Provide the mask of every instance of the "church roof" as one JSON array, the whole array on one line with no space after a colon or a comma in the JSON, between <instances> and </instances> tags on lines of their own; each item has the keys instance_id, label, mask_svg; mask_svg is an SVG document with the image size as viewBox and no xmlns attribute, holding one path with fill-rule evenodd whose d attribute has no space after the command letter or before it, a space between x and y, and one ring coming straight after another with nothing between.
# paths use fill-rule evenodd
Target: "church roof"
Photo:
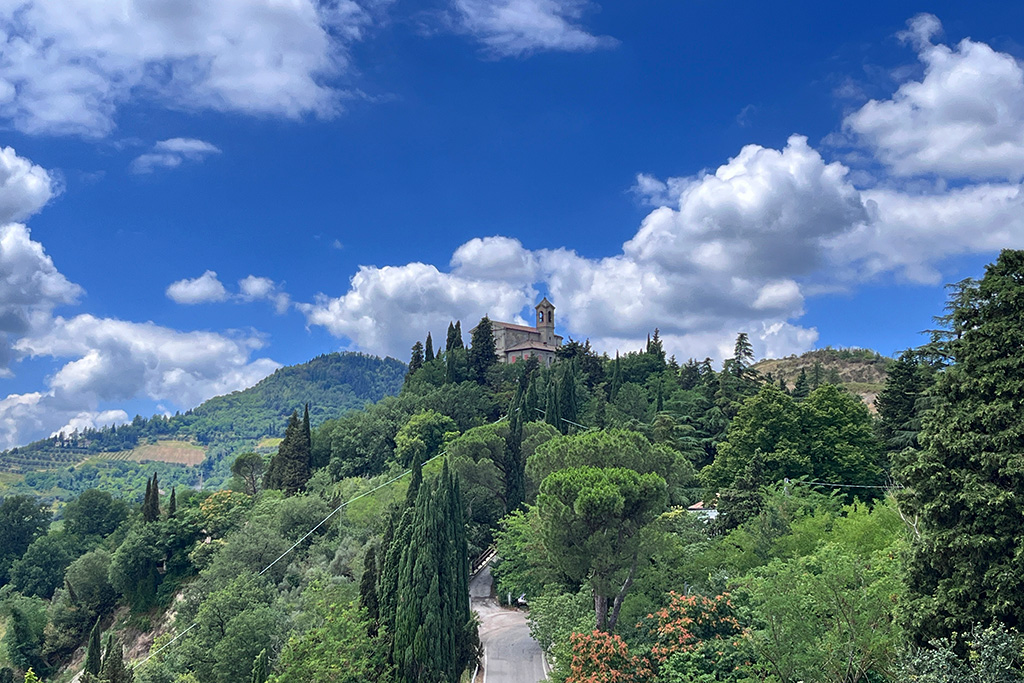
<instances>
[{"instance_id":1,"label":"church roof","mask_svg":"<svg viewBox=\"0 0 1024 683\"><path fill-rule=\"evenodd\" d=\"M553 352L557 351L558 347L538 341L526 341L505 349L506 353L515 351L528 350L540 350Z\"/></svg>"},{"instance_id":2,"label":"church roof","mask_svg":"<svg viewBox=\"0 0 1024 683\"><path fill-rule=\"evenodd\" d=\"M517 330L526 332L530 332L539 334L537 328L529 326L516 324L497 321L492 321L492 328L496 326L500 326L504 328Z\"/></svg>"}]
</instances>

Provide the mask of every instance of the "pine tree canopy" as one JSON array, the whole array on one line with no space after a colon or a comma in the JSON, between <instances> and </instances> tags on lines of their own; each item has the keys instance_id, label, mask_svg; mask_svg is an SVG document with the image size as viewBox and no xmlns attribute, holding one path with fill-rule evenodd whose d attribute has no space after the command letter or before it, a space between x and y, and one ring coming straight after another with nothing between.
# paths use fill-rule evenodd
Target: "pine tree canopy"
<instances>
[{"instance_id":1,"label":"pine tree canopy","mask_svg":"<svg viewBox=\"0 0 1024 683\"><path fill-rule=\"evenodd\" d=\"M909 562L906 620L918 643L969 632L973 624L987 624L994 620L1014 629L1024 627L1024 562L1020 561L1024 538L1024 434L1020 412L1024 401L1024 251L1004 250L980 281L965 285L950 300L948 352L953 363L940 374L935 390L936 405L925 418L920 451L907 453L897 464L899 480L906 488L899 496L907 514L919 515L918 534Z\"/></svg>"}]
</instances>

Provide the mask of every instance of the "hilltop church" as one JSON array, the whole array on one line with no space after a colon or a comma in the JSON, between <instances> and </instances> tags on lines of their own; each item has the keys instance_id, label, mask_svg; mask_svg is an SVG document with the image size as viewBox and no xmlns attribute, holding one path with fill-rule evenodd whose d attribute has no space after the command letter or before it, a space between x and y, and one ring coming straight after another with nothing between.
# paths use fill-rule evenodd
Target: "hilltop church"
<instances>
[{"instance_id":1,"label":"hilltop church","mask_svg":"<svg viewBox=\"0 0 1024 683\"><path fill-rule=\"evenodd\" d=\"M536 327L533 327L498 321L491 321L496 353L500 362L513 363L536 355L544 366L552 365L556 357L556 350L561 346L563 337L554 333L554 307L546 297L536 305L537 321Z\"/></svg>"}]
</instances>

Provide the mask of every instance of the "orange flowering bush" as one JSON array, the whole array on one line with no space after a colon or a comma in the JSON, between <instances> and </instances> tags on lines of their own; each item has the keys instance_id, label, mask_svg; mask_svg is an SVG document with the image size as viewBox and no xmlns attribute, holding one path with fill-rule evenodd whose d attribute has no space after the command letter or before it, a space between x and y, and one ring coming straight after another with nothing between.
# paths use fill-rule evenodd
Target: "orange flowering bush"
<instances>
[{"instance_id":1,"label":"orange flowering bush","mask_svg":"<svg viewBox=\"0 0 1024 683\"><path fill-rule=\"evenodd\" d=\"M685 652L709 646L712 652L724 651L727 646L738 647L744 631L735 614L733 604L728 593L711 598L704 596L689 596L671 592L669 605L648 616L659 620L653 632L656 638L651 654L655 662L662 663L676 652Z\"/></svg>"},{"instance_id":2,"label":"orange flowering bush","mask_svg":"<svg viewBox=\"0 0 1024 683\"><path fill-rule=\"evenodd\" d=\"M640 683L652 680L653 674L648 657L631 655L627 644L618 636L594 630L591 634L573 633L571 637L572 655L570 674L566 679L566 683Z\"/></svg>"}]
</instances>

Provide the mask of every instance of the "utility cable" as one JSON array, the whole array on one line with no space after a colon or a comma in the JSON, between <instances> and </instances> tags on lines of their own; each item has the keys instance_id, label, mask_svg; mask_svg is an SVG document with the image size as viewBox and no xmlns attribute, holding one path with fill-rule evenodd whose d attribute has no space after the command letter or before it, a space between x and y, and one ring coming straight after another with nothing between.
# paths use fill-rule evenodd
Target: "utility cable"
<instances>
[{"instance_id":1,"label":"utility cable","mask_svg":"<svg viewBox=\"0 0 1024 683\"><path fill-rule=\"evenodd\" d=\"M293 551L305 540L337 513L348 505L385 487L411 473L411 468L381 484L352 498L340 504L283 553L260 571L257 576L261 576L271 569L274 565ZM165 649L193 628L198 625L198 620L180 632L169 641L133 666L141 666ZM436 459L446 455L446 451L438 454L423 462L422 465L426 465Z\"/></svg>"}]
</instances>

